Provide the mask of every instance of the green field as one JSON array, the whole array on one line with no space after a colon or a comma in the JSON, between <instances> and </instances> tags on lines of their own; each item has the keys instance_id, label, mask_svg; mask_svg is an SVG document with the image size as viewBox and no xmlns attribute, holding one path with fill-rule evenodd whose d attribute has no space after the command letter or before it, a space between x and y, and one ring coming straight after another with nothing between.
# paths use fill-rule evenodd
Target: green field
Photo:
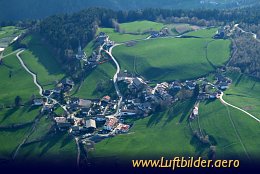
<instances>
[{"instance_id":1,"label":"green field","mask_svg":"<svg viewBox=\"0 0 260 174\"><path fill-rule=\"evenodd\" d=\"M13 124L21 124L30 122L34 120L35 118L39 113L39 108L28 106L24 106L26 107L16 108L8 109L4 109L0 110L0 125L3 126L8 125L6 126Z\"/></svg>"},{"instance_id":2,"label":"green field","mask_svg":"<svg viewBox=\"0 0 260 174\"><path fill-rule=\"evenodd\" d=\"M18 28L14 26L8 26L4 27L0 27L0 39L7 37L11 37L18 36L20 33L21 35L22 30L21 30Z\"/></svg>"},{"instance_id":3,"label":"green field","mask_svg":"<svg viewBox=\"0 0 260 174\"><path fill-rule=\"evenodd\" d=\"M134 34L122 34L114 31L114 29L110 28L101 28L97 31L100 32L104 32L108 35L109 35L110 40L117 42L124 42L133 40L144 39L148 37L148 35Z\"/></svg>"},{"instance_id":4,"label":"green field","mask_svg":"<svg viewBox=\"0 0 260 174\"><path fill-rule=\"evenodd\" d=\"M29 141L31 141L39 139L44 137L50 130L53 125L54 124L50 118L42 117L41 118L39 122L36 127L35 131L31 134L28 140Z\"/></svg>"},{"instance_id":5,"label":"green field","mask_svg":"<svg viewBox=\"0 0 260 174\"><path fill-rule=\"evenodd\" d=\"M231 41L229 40L214 40L214 41L209 43L208 46L207 50L208 54L207 56L210 62L216 66L220 66L230 58L230 49Z\"/></svg>"},{"instance_id":6,"label":"green field","mask_svg":"<svg viewBox=\"0 0 260 174\"><path fill-rule=\"evenodd\" d=\"M0 131L0 140L1 144L0 149L0 159L2 158L7 159L11 159L12 155L19 144L22 143L22 142L25 137L29 132L30 128L30 126L27 126L27 127L20 129L16 129L8 131Z\"/></svg>"},{"instance_id":7,"label":"green field","mask_svg":"<svg viewBox=\"0 0 260 174\"><path fill-rule=\"evenodd\" d=\"M230 88L225 93L224 99L234 105L243 109L257 117L260 118L260 95L259 97L260 91L260 81L246 76L247 75L242 75L238 73L231 75L232 79L233 79L233 83Z\"/></svg>"},{"instance_id":8,"label":"green field","mask_svg":"<svg viewBox=\"0 0 260 174\"><path fill-rule=\"evenodd\" d=\"M190 79L204 75L209 72L214 70L212 66L208 62L206 58L205 46L209 39L200 39L188 38L190 39L166 38L160 39L145 41L139 43L132 47L122 46L116 47L113 52L113 53L118 60L123 70L126 69L130 71L141 75L150 80L155 80L159 81L179 79ZM222 62L218 64L222 64L228 60L228 57L222 58ZM229 48L223 50L219 50L219 52L226 52Z\"/></svg>"},{"instance_id":9,"label":"green field","mask_svg":"<svg viewBox=\"0 0 260 174\"><path fill-rule=\"evenodd\" d=\"M217 158L224 159L230 158L243 159L247 159L247 152L252 160L253 159L258 158L260 141L256 141L260 132L259 123L246 115L242 112L233 108L225 106L218 101L214 102L209 102L201 103L199 109L200 114L199 119L192 122L193 127L196 127L196 123L200 125L200 128L204 135L208 135L211 141L217 148ZM246 150L242 147L244 146Z\"/></svg>"},{"instance_id":10,"label":"green field","mask_svg":"<svg viewBox=\"0 0 260 174\"><path fill-rule=\"evenodd\" d=\"M186 120L190 110L193 104L193 100L177 104L175 107L168 110L164 112L155 114L149 117L135 121L134 125L129 134L125 135L120 135L113 138L106 139L96 145L95 150L91 155L96 158L101 158L99 159L110 157L114 160L121 160L125 158L130 159L138 159L158 157L164 156L165 157L171 157L177 155L192 155L196 156L199 152L203 152L204 149L200 147L198 142L193 138L191 131Z\"/></svg>"},{"instance_id":11,"label":"green field","mask_svg":"<svg viewBox=\"0 0 260 174\"><path fill-rule=\"evenodd\" d=\"M0 92L0 104L4 104L6 105L13 104L16 96L20 96L21 97L23 102L27 102L31 97L33 94L37 96L39 93L38 88L34 85L32 76L29 74L23 69L15 55L11 55L3 59L3 65L0 65L0 75L1 79L0 86L1 91ZM11 77L9 76L11 73Z\"/></svg>"},{"instance_id":12,"label":"green field","mask_svg":"<svg viewBox=\"0 0 260 174\"><path fill-rule=\"evenodd\" d=\"M48 88L52 88L54 86L55 82L60 81L65 75L57 59L53 54L49 45L43 42L39 36L35 35L31 35L27 37L21 42L28 46L28 49L22 53L21 57L30 70L37 74L39 83L44 87L44 89Z\"/></svg>"},{"instance_id":13,"label":"green field","mask_svg":"<svg viewBox=\"0 0 260 174\"><path fill-rule=\"evenodd\" d=\"M212 38L216 33L218 29L219 28L212 28L208 29L204 29L190 32L184 35L187 36L192 36L206 38Z\"/></svg>"},{"instance_id":14,"label":"green field","mask_svg":"<svg viewBox=\"0 0 260 174\"><path fill-rule=\"evenodd\" d=\"M148 31L158 31L160 30L165 26L161 23L160 23L149 21L134 21L136 22L132 22L119 24L119 27L122 33L134 33L141 34Z\"/></svg>"},{"instance_id":15,"label":"green field","mask_svg":"<svg viewBox=\"0 0 260 174\"><path fill-rule=\"evenodd\" d=\"M101 65L100 65L89 74L85 79L81 87L78 92L75 96L83 98L94 99L96 99L104 96L105 95L109 95L106 93L99 93L95 92L98 83L103 82L110 82L114 75L116 71L115 67L110 63L106 63ZM113 86L113 90L114 92L114 88Z\"/></svg>"},{"instance_id":16,"label":"green field","mask_svg":"<svg viewBox=\"0 0 260 174\"><path fill-rule=\"evenodd\" d=\"M26 161L28 160L29 161L33 160L38 162L45 161L51 161L53 165L54 164L57 163L66 162L67 160L71 162L71 165L76 165L76 161L77 149L76 144L71 136L68 135L67 132L61 132L47 138L43 141L23 146L20 151L19 155L17 157L18 160Z\"/></svg>"}]
</instances>

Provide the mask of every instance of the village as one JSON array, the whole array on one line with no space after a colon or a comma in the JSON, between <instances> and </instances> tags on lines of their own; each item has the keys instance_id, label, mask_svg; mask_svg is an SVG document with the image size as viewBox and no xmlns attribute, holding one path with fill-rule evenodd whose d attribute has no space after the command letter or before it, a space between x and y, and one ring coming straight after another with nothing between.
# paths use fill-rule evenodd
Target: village
<instances>
[{"instance_id":1,"label":"village","mask_svg":"<svg viewBox=\"0 0 260 174\"><path fill-rule=\"evenodd\" d=\"M71 90L72 91L75 85L73 81L68 78L62 80L53 90L44 90L42 98L33 99L33 105L38 106L42 106L41 112L51 118L55 121L57 131L69 131L69 133L84 140L94 140L93 137L105 138L121 134L128 133L132 125L125 123L125 120L132 118L143 118L159 111L163 108L169 107L176 102L180 100L190 99L195 96L197 101L212 100L217 99L224 90L228 89L232 82L231 80L223 75L225 69L219 69L216 73L212 73L213 79L210 80L205 77L193 80L165 82L155 84L145 80L144 78L134 75L126 70L117 73L115 81L116 87L122 98L114 99L111 96L107 95L100 99L91 100L68 96ZM99 45L99 49L94 51L89 59L79 46L78 53L75 57L80 60L84 61L85 69L92 69L101 64L110 60L109 55L103 53L102 50L109 50L114 44L105 33L100 33L95 40ZM193 121L199 114L197 105L195 106L189 118ZM62 112L55 112L60 109Z\"/></svg>"}]
</instances>

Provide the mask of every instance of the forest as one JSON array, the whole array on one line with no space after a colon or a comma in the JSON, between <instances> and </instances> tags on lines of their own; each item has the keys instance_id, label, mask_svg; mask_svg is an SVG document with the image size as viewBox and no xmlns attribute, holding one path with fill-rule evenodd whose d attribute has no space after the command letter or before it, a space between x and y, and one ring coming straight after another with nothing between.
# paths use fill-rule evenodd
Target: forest
<instances>
[{"instance_id":1,"label":"forest","mask_svg":"<svg viewBox=\"0 0 260 174\"><path fill-rule=\"evenodd\" d=\"M31 21L31 31L39 34L46 41L52 45L53 49L59 58L66 64L67 64L71 61L66 54L67 50L77 51L79 44L84 47L95 37L98 27L113 27L114 20L120 23L142 20L146 20L164 22L182 22L205 26L209 26L224 25L228 23L235 23L244 24L241 26L247 26L247 29L252 28L256 30L258 25L260 22L260 11L258 7L251 7L253 8L226 10L213 10L207 9L187 10L151 9L124 11L114 11L109 9L99 8L89 8L73 14L54 15L39 21ZM241 41L237 41L233 40L233 46L238 45L235 47L240 48L236 56L239 55L240 59L232 59L232 65L245 69L246 65L251 64L247 71L243 71L249 74L253 72L258 78L259 74L258 69L260 69L259 64L260 59L254 58L252 60L252 53L256 58L259 52L259 43L251 44L247 44L248 41L242 42L246 45L247 50L241 51L244 47L240 45ZM28 26L28 22L24 22L24 25ZM250 57L247 53L251 50ZM251 63L244 64L244 62L249 62ZM243 60L242 63L237 60ZM251 69L253 64L255 68Z\"/></svg>"},{"instance_id":2,"label":"forest","mask_svg":"<svg viewBox=\"0 0 260 174\"><path fill-rule=\"evenodd\" d=\"M237 8L237 7L241 8L251 6L259 5L259 0L230 0L226 1L220 0L183 0L185 1L179 0L122 0L66 0L4 0L0 0L0 9L1 13L0 17L0 21L14 20L37 19L41 19L48 16L57 14L68 13L74 13L89 7L104 7L109 8L115 10L132 10L150 8L178 9L213 8L224 9Z\"/></svg>"}]
</instances>

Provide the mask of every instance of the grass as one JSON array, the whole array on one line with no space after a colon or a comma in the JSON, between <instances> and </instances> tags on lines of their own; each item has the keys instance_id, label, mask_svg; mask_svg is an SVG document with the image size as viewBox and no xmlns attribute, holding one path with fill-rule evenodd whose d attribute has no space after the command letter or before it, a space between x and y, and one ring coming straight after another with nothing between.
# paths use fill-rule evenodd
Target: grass
<instances>
[{"instance_id":1,"label":"grass","mask_svg":"<svg viewBox=\"0 0 260 174\"><path fill-rule=\"evenodd\" d=\"M260 89L260 81L246 76L238 73L234 74L234 72L231 76L233 80L233 82L230 88L225 93L224 99L234 105L243 109L257 117L260 118L260 95L259 97Z\"/></svg>"},{"instance_id":2,"label":"grass","mask_svg":"<svg viewBox=\"0 0 260 174\"><path fill-rule=\"evenodd\" d=\"M14 26L7 26L5 27L0 27L0 39L8 37L13 37L14 35L17 36L20 34L21 34L22 30L21 30L18 28Z\"/></svg>"},{"instance_id":3,"label":"grass","mask_svg":"<svg viewBox=\"0 0 260 174\"><path fill-rule=\"evenodd\" d=\"M164 26L164 24L150 21L137 21L133 22L119 24L119 26L120 30L126 33L134 33L141 34L148 31L157 31L161 30Z\"/></svg>"},{"instance_id":4,"label":"grass","mask_svg":"<svg viewBox=\"0 0 260 174\"><path fill-rule=\"evenodd\" d=\"M8 125L6 126L13 124L21 124L30 122L34 120L35 118L39 113L39 108L35 107L25 106L26 107L16 108L8 109L4 109L0 110L0 125L3 126Z\"/></svg>"},{"instance_id":5,"label":"grass","mask_svg":"<svg viewBox=\"0 0 260 174\"><path fill-rule=\"evenodd\" d=\"M43 161L47 161L55 164L56 163L65 162L68 160L72 162L71 164L75 163L76 165L76 159L77 151L76 144L71 136L68 135L67 132L60 132L58 133L45 139L44 141L31 144L22 147L20 152L18 156L17 155L18 160L26 161L30 161L33 160L38 162Z\"/></svg>"},{"instance_id":6,"label":"grass","mask_svg":"<svg viewBox=\"0 0 260 174\"><path fill-rule=\"evenodd\" d=\"M197 152L205 150L199 146L199 143L193 137L190 130L186 120L191 108L194 103L193 101L186 101L188 102L179 103L174 107L164 112L155 114L149 117L135 121L134 125L129 134L124 135L120 135L113 138L106 139L97 144L96 145L95 150L90 155L95 158L105 159L106 158L113 158L109 160L136 159L141 159L161 157L162 156L167 157L171 157L177 155L186 156L188 155L195 156L199 154Z\"/></svg>"},{"instance_id":7,"label":"grass","mask_svg":"<svg viewBox=\"0 0 260 174\"><path fill-rule=\"evenodd\" d=\"M105 32L108 36L109 34L110 40L117 42L124 42L134 40L144 39L148 37L148 35L132 34L122 34L114 31L114 29L110 28L100 28L98 32Z\"/></svg>"},{"instance_id":8,"label":"grass","mask_svg":"<svg viewBox=\"0 0 260 174\"><path fill-rule=\"evenodd\" d=\"M209 61L215 65L215 66L219 66L223 65L223 62L225 62L229 59L231 55L230 54L230 49L231 41L229 40L214 40L214 41L209 43L208 48L208 57Z\"/></svg>"},{"instance_id":9,"label":"grass","mask_svg":"<svg viewBox=\"0 0 260 174\"><path fill-rule=\"evenodd\" d=\"M232 108L225 106L218 101L213 102L201 103L199 110L200 114L199 118L200 126L205 135L209 135L211 141L217 148L217 158L224 159L230 158L243 159L247 159L246 154L239 140L238 136L241 138L242 142L245 147L247 152L252 159L257 158L259 153L258 148L260 144L259 138L257 141L257 138L260 132L259 125L256 121L248 117L242 112ZM233 126L232 121L234 123L235 129ZM192 124L197 124L193 122ZM238 134L237 136L236 131Z\"/></svg>"},{"instance_id":10,"label":"grass","mask_svg":"<svg viewBox=\"0 0 260 174\"><path fill-rule=\"evenodd\" d=\"M0 65L0 78L1 76L0 87L1 90L0 95L0 104L3 104L8 105L13 104L16 96L20 96L22 98L23 102L25 102L29 100L33 94L37 96L39 93L38 88L34 85L32 76L29 74L23 69L15 55L11 55L3 59L3 65ZM9 74L11 73L11 79L9 75Z\"/></svg>"},{"instance_id":11,"label":"grass","mask_svg":"<svg viewBox=\"0 0 260 174\"><path fill-rule=\"evenodd\" d=\"M0 131L0 140L1 144L0 149L0 158L11 159L13 153L17 147L23 140L24 137L29 133L30 127L31 126L27 126L27 127L21 129L17 129L10 131Z\"/></svg>"},{"instance_id":12,"label":"grass","mask_svg":"<svg viewBox=\"0 0 260 174\"><path fill-rule=\"evenodd\" d=\"M21 57L30 70L37 74L38 76L39 83L45 87L43 88L52 88L55 84L56 81L60 81L65 75L60 65L60 64L52 52L50 46L43 42L39 36L37 35L31 35L27 37L21 42L28 46L28 49L22 53Z\"/></svg>"},{"instance_id":13,"label":"grass","mask_svg":"<svg viewBox=\"0 0 260 174\"><path fill-rule=\"evenodd\" d=\"M205 29L193 31L186 34L184 35L187 36L192 36L206 38L212 38L216 33L218 29L219 28L212 28L208 29Z\"/></svg>"},{"instance_id":14,"label":"grass","mask_svg":"<svg viewBox=\"0 0 260 174\"><path fill-rule=\"evenodd\" d=\"M101 65L100 65L95 69L87 76L78 92L75 96L83 98L94 99L102 97L108 94L104 94L96 93L95 91L98 84L99 83L103 81L107 81L106 82L110 81L113 77L116 71L115 67L110 63L106 63Z\"/></svg>"},{"instance_id":15,"label":"grass","mask_svg":"<svg viewBox=\"0 0 260 174\"><path fill-rule=\"evenodd\" d=\"M170 38L165 38L161 39L158 39L140 42L133 47L121 46L116 47L113 52L114 56L118 59L123 71L125 69L140 74L146 78L150 80L165 81L169 81L177 79L183 80L184 79L190 79L204 75L213 70L213 69L206 59L205 50L205 44L210 40L206 39L196 39L192 38L188 39Z\"/></svg>"},{"instance_id":16,"label":"grass","mask_svg":"<svg viewBox=\"0 0 260 174\"><path fill-rule=\"evenodd\" d=\"M42 117L39 122L35 130L29 138L28 141L31 141L39 139L44 137L50 130L53 124L50 118Z\"/></svg>"}]
</instances>

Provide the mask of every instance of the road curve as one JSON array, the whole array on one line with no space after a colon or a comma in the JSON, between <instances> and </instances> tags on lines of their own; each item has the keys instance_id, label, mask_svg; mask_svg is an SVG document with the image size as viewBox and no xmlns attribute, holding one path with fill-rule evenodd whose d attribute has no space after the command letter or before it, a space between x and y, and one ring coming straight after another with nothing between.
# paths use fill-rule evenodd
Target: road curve
<instances>
[{"instance_id":1,"label":"road curve","mask_svg":"<svg viewBox=\"0 0 260 174\"><path fill-rule=\"evenodd\" d=\"M118 96L119 97L118 106L117 110L115 115L119 115L119 111L123 98L123 97L118 87L117 81L118 73L119 75L121 68L120 70L120 66L119 64L115 58L112 54L112 51L114 47L121 45L122 44L117 44L113 45L112 47L110 47L109 51L105 50L105 52L109 55L116 65L117 69L117 70L113 78L114 85Z\"/></svg>"},{"instance_id":2,"label":"road curve","mask_svg":"<svg viewBox=\"0 0 260 174\"><path fill-rule=\"evenodd\" d=\"M42 97L43 96L42 92L43 94L43 89L39 83L37 81L37 75L33 73L33 72L28 69L28 68L24 63L21 57L20 56L21 53L24 52L24 49L20 50L16 55L16 56L20 62L20 63L25 70L31 75L32 75L34 83L38 88L39 89L39 93Z\"/></svg>"},{"instance_id":3,"label":"road curve","mask_svg":"<svg viewBox=\"0 0 260 174\"><path fill-rule=\"evenodd\" d=\"M260 119L259 119L251 114L244 110L229 103L224 100L223 97L224 93L223 92L220 96L220 98L219 98L221 102L225 105L227 105L234 108L243 112L255 120L259 123L260 121Z\"/></svg>"}]
</instances>

